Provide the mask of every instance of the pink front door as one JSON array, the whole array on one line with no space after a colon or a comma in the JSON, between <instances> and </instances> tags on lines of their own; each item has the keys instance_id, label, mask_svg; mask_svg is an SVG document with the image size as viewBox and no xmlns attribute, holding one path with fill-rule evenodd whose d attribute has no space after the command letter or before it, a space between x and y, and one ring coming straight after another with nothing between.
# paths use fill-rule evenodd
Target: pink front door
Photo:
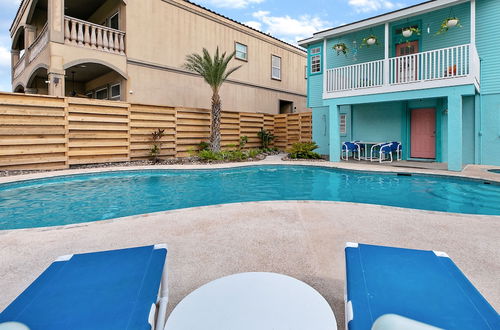
<instances>
[{"instance_id":1,"label":"pink front door","mask_svg":"<svg viewBox=\"0 0 500 330\"><path fill-rule=\"evenodd\" d=\"M415 109L411 111L411 157L416 158L435 159L436 155L435 138L436 122L435 109L431 108L426 109Z\"/></svg>"}]
</instances>

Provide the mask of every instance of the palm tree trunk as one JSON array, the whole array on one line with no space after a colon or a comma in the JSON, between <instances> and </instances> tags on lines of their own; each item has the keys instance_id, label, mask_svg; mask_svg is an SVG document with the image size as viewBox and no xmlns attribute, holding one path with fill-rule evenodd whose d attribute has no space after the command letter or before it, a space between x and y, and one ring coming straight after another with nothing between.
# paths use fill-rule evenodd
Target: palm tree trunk
<instances>
[{"instance_id":1,"label":"palm tree trunk","mask_svg":"<svg viewBox=\"0 0 500 330\"><path fill-rule=\"evenodd\" d=\"M221 100L218 92L214 92L212 98L212 118L211 133L210 142L211 146L211 150L216 152L220 151L221 135L220 129L221 119Z\"/></svg>"}]
</instances>

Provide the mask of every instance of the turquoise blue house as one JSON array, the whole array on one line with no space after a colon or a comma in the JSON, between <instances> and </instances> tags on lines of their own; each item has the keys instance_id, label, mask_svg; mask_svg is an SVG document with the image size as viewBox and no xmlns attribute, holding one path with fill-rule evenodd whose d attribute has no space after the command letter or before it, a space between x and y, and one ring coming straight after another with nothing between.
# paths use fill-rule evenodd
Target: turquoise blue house
<instances>
[{"instance_id":1,"label":"turquoise blue house","mask_svg":"<svg viewBox=\"0 0 500 330\"><path fill-rule=\"evenodd\" d=\"M319 152L329 155L331 161L340 161L341 142L354 140L377 142L397 141L403 144L403 160L446 162L449 170L459 171L467 164L500 165L500 39L500 0L434 0L361 21L318 32L298 44L308 49L308 106L313 110L313 139L320 147Z\"/></svg>"}]
</instances>

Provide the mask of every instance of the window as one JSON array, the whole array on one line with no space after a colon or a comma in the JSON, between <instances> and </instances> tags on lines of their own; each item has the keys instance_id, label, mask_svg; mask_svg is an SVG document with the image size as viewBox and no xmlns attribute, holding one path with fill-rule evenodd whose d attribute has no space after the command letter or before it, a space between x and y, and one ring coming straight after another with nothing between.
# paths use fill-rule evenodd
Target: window
<instances>
[{"instance_id":1,"label":"window","mask_svg":"<svg viewBox=\"0 0 500 330\"><path fill-rule=\"evenodd\" d=\"M321 71L321 48L319 47L315 47L317 48L312 48L310 51L310 56L311 54L310 60L311 74L320 73Z\"/></svg>"},{"instance_id":2,"label":"window","mask_svg":"<svg viewBox=\"0 0 500 330\"><path fill-rule=\"evenodd\" d=\"M340 128L339 129L341 135L346 135L347 129L347 115L345 114L340 114L339 121Z\"/></svg>"},{"instance_id":3,"label":"window","mask_svg":"<svg viewBox=\"0 0 500 330\"><path fill-rule=\"evenodd\" d=\"M272 55L272 72L271 77L272 79L281 80L281 58L278 56Z\"/></svg>"},{"instance_id":4,"label":"window","mask_svg":"<svg viewBox=\"0 0 500 330\"><path fill-rule=\"evenodd\" d=\"M108 90L107 88L103 88L98 90L97 90L95 94L95 98L97 99L106 100L108 99Z\"/></svg>"},{"instance_id":5,"label":"window","mask_svg":"<svg viewBox=\"0 0 500 330\"><path fill-rule=\"evenodd\" d=\"M318 54L321 52L321 48L319 47L315 47L317 48L312 48L310 52L311 55Z\"/></svg>"},{"instance_id":6,"label":"window","mask_svg":"<svg viewBox=\"0 0 500 330\"><path fill-rule=\"evenodd\" d=\"M121 86L118 82L118 84L112 85L110 88L110 95L111 95L110 99L113 100L120 100L121 94Z\"/></svg>"},{"instance_id":7,"label":"window","mask_svg":"<svg viewBox=\"0 0 500 330\"><path fill-rule=\"evenodd\" d=\"M118 12L113 15L107 20L108 22L108 26L111 28L119 30L119 14Z\"/></svg>"},{"instance_id":8,"label":"window","mask_svg":"<svg viewBox=\"0 0 500 330\"><path fill-rule=\"evenodd\" d=\"M248 60L248 53L247 46L243 44L236 42L235 45L235 50L236 53L234 58L246 61Z\"/></svg>"}]
</instances>

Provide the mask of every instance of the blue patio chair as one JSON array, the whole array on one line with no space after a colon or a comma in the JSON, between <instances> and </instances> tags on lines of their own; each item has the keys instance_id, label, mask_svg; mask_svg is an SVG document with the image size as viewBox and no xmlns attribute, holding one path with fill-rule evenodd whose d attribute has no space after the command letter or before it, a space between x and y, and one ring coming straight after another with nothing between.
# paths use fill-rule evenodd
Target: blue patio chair
<instances>
[{"instance_id":1,"label":"blue patio chair","mask_svg":"<svg viewBox=\"0 0 500 330\"><path fill-rule=\"evenodd\" d=\"M500 316L444 252L416 250L351 243L347 243L345 248L346 268L346 292L345 296L346 326L347 330L371 329L376 320L388 314L395 314L422 323L443 329L479 330L486 329L500 329ZM395 329L424 329L410 326L401 327Z\"/></svg>"},{"instance_id":2,"label":"blue patio chair","mask_svg":"<svg viewBox=\"0 0 500 330\"><path fill-rule=\"evenodd\" d=\"M383 147L390 144L391 143L385 142L381 143L379 143L372 146L370 150L370 160L371 162L376 161L381 159L382 154L381 152ZM387 149L386 147L383 153L384 153L388 150Z\"/></svg>"},{"instance_id":3,"label":"blue patio chair","mask_svg":"<svg viewBox=\"0 0 500 330\"><path fill-rule=\"evenodd\" d=\"M349 153L352 152L354 160L360 160L361 158L361 149L360 145L355 142L347 142L347 141L342 144L341 157L342 160L348 160L349 157ZM356 152L358 155L357 159L356 157Z\"/></svg>"},{"instance_id":4,"label":"blue patio chair","mask_svg":"<svg viewBox=\"0 0 500 330\"><path fill-rule=\"evenodd\" d=\"M402 158L402 144L398 142L394 141L393 141L391 146L392 150L392 152L395 152L396 154L396 158L399 162Z\"/></svg>"},{"instance_id":5,"label":"blue patio chair","mask_svg":"<svg viewBox=\"0 0 500 330\"><path fill-rule=\"evenodd\" d=\"M57 259L22 293L0 314L0 323L18 322L27 326L30 330L47 329L55 330L64 329L80 330L87 329L99 330L124 329L163 329L165 322L168 294L166 260L167 250L165 245L157 245L117 250L64 256Z\"/></svg>"}]
</instances>

